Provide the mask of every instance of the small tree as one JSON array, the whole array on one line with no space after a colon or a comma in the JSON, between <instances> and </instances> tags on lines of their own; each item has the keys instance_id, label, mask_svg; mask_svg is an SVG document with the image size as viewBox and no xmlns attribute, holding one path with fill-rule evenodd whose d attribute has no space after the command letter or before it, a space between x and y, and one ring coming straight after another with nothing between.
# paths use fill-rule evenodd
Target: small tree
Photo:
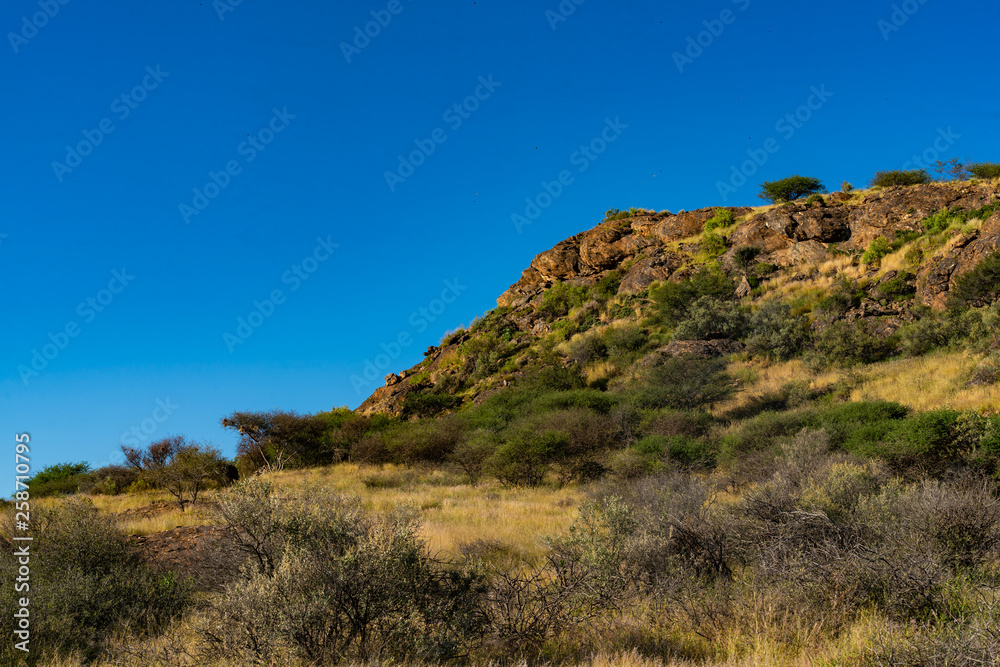
<instances>
[{"instance_id":1,"label":"small tree","mask_svg":"<svg viewBox=\"0 0 1000 667\"><path fill-rule=\"evenodd\" d=\"M188 502L195 503L199 494L210 482L219 480L225 471L226 463L217 449L200 443L189 442L182 436L172 436L150 444L145 450L122 446L123 452L129 464L140 472L141 477L152 485L165 489L173 495L182 509Z\"/></svg>"},{"instance_id":2,"label":"small tree","mask_svg":"<svg viewBox=\"0 0 1000 667\"><path fill-rule=\"evenodd\" d=\"M331 457L336 445L329 438L330 424L320 415L300 415L293 411L255 411L235 412L221 420L221 426L238 431L240 439L236 448L240 459L255 469L263 469L268 471L281 470L286 466L309 464L324 462Z\"/></svg>"},{"instance_id":3,"label":"small tree","mask_svg":"<svg viewBox=\"0 0 1000 667\"><path fill-rule=\"evenodd\" d=\"M737 249L733 258L736 265L747 275L753 266L756 259L761 253L762 249L756 246L744 246Z\"/></svg>"},{"instance_id":4,"label":"small tree","mask_svg":"<svg viewBox=\"0 0 1000 667\"><path fill-rule=\"evenodd\" d=\"M966 166L967 171L974 177L984 179L993 179L1000 178L1000 163L971 163Z\"/></svg>"},{"instance_id":5,"label":"small tree","mask_svg":"<svg viewBox=\"0 0 1000 667\"><path fill-rule=\"evenodd\" d=\"M916 185L929 183L933 180L926 170L921 169L919 170L894 170L880 171L876 172L870 183L870 187L883 187Z\"/></svg>"},{"instance_id":6,"label":"small tree","mask_svg":"<svg viewBox=\"0 0 1000 667\"><path fill-rule=\"evenodd\" d=\"M827 192L824 186L818 179L796 175L777 181L761 183L762 190L758 196L763 199L774 203L781 203L791 201L814 193Z\"/></svg>"}]
</instances>

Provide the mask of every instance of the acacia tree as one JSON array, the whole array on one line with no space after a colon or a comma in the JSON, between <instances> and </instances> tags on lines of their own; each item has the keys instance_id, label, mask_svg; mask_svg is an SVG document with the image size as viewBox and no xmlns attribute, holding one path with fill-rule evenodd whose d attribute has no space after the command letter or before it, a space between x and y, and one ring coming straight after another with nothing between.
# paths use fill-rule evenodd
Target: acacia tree
<instances>
[{"instance_id":1,"label":"acacia tree","mask_svg":"<svg viewBox=\"0 0 1000 667\"><path fill-rule=\"evenodd\" d=\"M293 411L273 411L256 411L235 412L221 420L221 426L238 431L240 438L237 447L238 456L256 469L271 471L282 470L285 466L312 462L324 456L334 445L329 440L327 432L329 426L320 415L300 415Z\"/></svg>"},{"instance_id":2,"label":"acacia tree","mask_svg":"<svg viewBox=\"0 0 1000 667\"><path fill-rule=\"evenodd\" d=\"M761 183L762 190L758 196L763 199L775 203L781 203L795 200L801 197L826 191L821 181L815 178L794 175L790 177L776 181Z\"/></svg>"},{"instance_id":3,"label":"acacia tree","mask_svg":"<svg viewBox=\"0 0 1000 667\"><path fill-rule=\"evenodd\" d=\"M195 503L200 492L213 481L220 481L228 464L217 449L205 444L187 441L183 436L171 436L152 443L144 450L123 445L122 450L129 465L138 471L141 477L151 485L165 489L173 495L183 510L186 503Z\"/></svg>"}]
</instances>

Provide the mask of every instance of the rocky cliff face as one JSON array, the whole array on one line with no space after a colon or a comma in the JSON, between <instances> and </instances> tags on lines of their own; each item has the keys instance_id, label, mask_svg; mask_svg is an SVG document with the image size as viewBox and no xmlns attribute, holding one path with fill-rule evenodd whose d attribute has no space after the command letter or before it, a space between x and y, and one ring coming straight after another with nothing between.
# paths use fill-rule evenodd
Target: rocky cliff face
<instances>
[{"instance_id":1,"label":"rocky cliff face","mask_svg":"<svg viewBox=\"0 0 1000 667\"><path fill-rule=\"evenodd\" d=\"M993 184L941 183L887 189L858 194L834 193L811 205L803 202L756 208L729 208L740 223L725 238L727 250L719 261L733 269L735 251L746 245L762 249L757 261L775 265L793 274L805 267L831 259L838 253L864 250L879 236L891 242L903 232L923 232L922 220L941 209L976 209L1000 200L1000 184ZM537 310L544 292L559 282L590 286L614 270L621 275L619 295L636 294L660 281L675 280L690 274L693 259L701 250L699 243L704 224L719 210L714 207L676 214L647 212L625 220L605 222L561 242L536 256L517 281L496 300L517 340L530 341L549 332L548 322ZM1000 213L996 213L975 231L951 239L936 255L923 259L914 282L918 301L933 307L942 308L956 279L1000 246ZM399 414L404 396L419 383L435 382L448 372L444 364L464 341L460 336L428 351L428 359L417 369L387 377L387 382L356 410L364 415L379 412ZM868 300L848 318L884 317L904 322L908 315Z\"/></svg>"}]
</instances>

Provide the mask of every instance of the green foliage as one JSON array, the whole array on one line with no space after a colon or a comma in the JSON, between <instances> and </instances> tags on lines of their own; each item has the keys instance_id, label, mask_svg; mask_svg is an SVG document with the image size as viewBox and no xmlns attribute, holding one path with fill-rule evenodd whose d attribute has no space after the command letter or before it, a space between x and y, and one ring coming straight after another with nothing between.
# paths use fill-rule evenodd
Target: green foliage
<instances>
[{"instance_id":1,"label":"green foliage","mask_svg":"<svg viewBox=\"0 0 1000 667\"><path fill-rule=\"evenodd\" d=\"M689 306L685 317L674 330L673 340L700 340L726 338L740 338L746 329L747 319L745 311L737 304L731 301L722 301L709 296L702 296Z\"/></svg>"},{"instance_id":2,"label":"green foliage","mask_svg":"<svg viewBox=\"0 0 1000 667\"><path fill-rule=\"evenodd\" d=\"M414 416L421 417L430 417L458 407L462 401L461 397L444 392L436 391L424 391L416 390L407 393L403 401L403 416L408 417Z\"/></svg>"},{"instance_id":3,"label":"green foliage","mask_svg":"<svg viewBox=\"0 0 1000 667\"><path fill-rule=\"evenodd\" d=\"M878 187L907 186L930 183L933 180L926 170L921 169L919 170L889 170L876 172L868 187Z\"/></svg>"},{"instance_id":4,"label":"green foliage","mask_svg":"<svg viewBox=\"0 0 1000 667\"><path fill-rule=\"evenodd\" d=\"M702 253L705 257L714 258L724 253L726 249L726 243L724 238L720 235L714 232L709 232L704 234L699 245Z\"/></svg>"},{"instance_id":5,"label":"green foliage","mask_svg":"<svg viewBox=\"0 0 1000 667\"><path fill-rule=\"evenodd\" d=\"M952 227L956 227L974 219L986 220L1000 209L1000 202L995 202L979 208L966 211L959 208L949 209L942 209L923 219L921 224L927 234L936 234L942 232Z\"/></svg>"},{"instance_id":6,"label":"green foliage","mask_svg":"<svg viewBox=\"0 0 1000 667\"><path fill-rule=\"evenodd\" d=\"M312 489L295 497L275 497L268 486L255 479L239 485L220 500L220 513L239 547L250 557L240 577L209 603L201 629L205 665L222 660L244 664L279 664L282 657L315 664L425 661L438 664L465 655L482 630L480 598L484 591L479 576L459 571L447 571L427 555L414 514L398 510L379 515L363 509L358 502Z\"/></svg>"},{"instance_id":7,"label":"green foliage","mask_svg":"<svg viewBox=\"0 0 1000 667\"><path fill-rule=\"evenodd\" d=\"M605 300L614 297L617 293L622 280L620 273L616 270L612 270L606 275L599 279L594 285L591 290L592 295L600 299Z\"/></svg>"},{"instance_id":8,"label":"green foliage","mask_svg":"<svg viewBox=\"0 0 1000 667\"><path fill-rule=\"evenodd\" d=\"M836 319L842 316L851 309L857 307L865 296L863 288L855 281L847 278L841 274L837 278L827 293L817 304L816 309L829 318Z\"/></svg>"},{"instance_id":9,"label":"green foliage","mask_svg":"<svg viewBox=\"0 0 1000 667\"><path fill-rule=\"evenodd\" d=\"M569 434L557 431L547 431L539 433L524 430L513 435L503 443L485 463L485 468L503 484L511 486L535 486L541 483L550 463L561 456L562 452L569 446Z\"/></svg>"},{"instance_id":10,"label":"green foliage","mask_svg":"<svg viewBox=\"0 0 1000 667\"><path fill-rule=\"evenodd\" d=\"M966 166L966 170L975 177L986 180L1000 178L1000 163L971 163Z\"/></svg>"},{"instance_id":11,"label":"green foliage","mask_svg":"<svg viewBox=\"0 0 1000 667\"><path fill-rule=\"evenodd\" d=\"M700 297L711 297L722 300L730 299L735 295L736 284L726 275L718 264L712 264L701 269L690 277L679 281L669 281L650 291L651 296L665 322L670 325L675 325L686 317L690 305Z\"/></svg>"},{"instance_id":12,"label":"green foliage","mask_svg":"<svg viewBox=\"0 0 1000 667\"><path fill-rule=\"evenodd\" d=\"M795 175L778 181L765 182L761 184L762 191L757 195L762 199L775 203L781 203L795 200L804 196L825 191L825 186L817 179Z\"/></svg>"},{"instance_id":13,"label":"green foliage","mask_svg":"<svg viewBox=\"0 0 1000 667\"><path fill-rule=\"evenodd\" d=\"M995 302L1000 296L1000 252L994 252L986 257L970 271L963 274L958 278L949 293L949 307L954 310L960 310L970 307L988 306Z\"/></svg>"},{"instance_id":14,"label":"green foliage","mask_svg":"<svg viewBox=\"0 0 1000 667\"><path fill-rule=\"evenodd\" d=\"M751 314L746 329L748 333L745 341L748 350L751 354L779 359L790 359L800 352L811 341L811 333L807 317L793 316L790 306L776 299L767 301L758 309Z\"/></svg>"},{"instance_id":15,"label":"green foliage","mask_svg":"<svg viewBox=\"0 0 1000 667\"><path fill-rule=\"evenodd\" d=\"M92 475L92 486L88 491L95 495L119 495L125 493L139 478L139 472L131 467L116 465L109 465L96 470Z\"/></svg>"},{"instance_id":16,"label":"green foliage","mask_svg":"<svg viewBox=\"0 0 1000 667\"><path fill-rule=\"evenodd\" d=\"M867 250L863 254L861 258L862 263L867 264L876 264L880 263L882 259L892 251L889 242L883 237L877 237L870 242Z\"/></svg>"},{"instance_id":17,"label":"green foliage","mask_svg":"<svg viewBox=\"0 0 1000 667\"><path fill-rule=\"evenodd\" d=\"M655 213L655 211L647 211L641 208L633 207L624 211L615 208L610 209L605 213L604 222L619 220L629 219L638 215Z\"/></svg>"},{"instance_id":18,"label":"green foliage","mask_svg":"<svg viewBox=\"0 0 1000 667\"><path fill-rule=\"evenodd\" d=\"M812 194L807 198L806 203L807 206L811 206L816 203L819 203L820 205L824 205L825 201L822 195L818 194Z\"/></svg>"},{"instance_id":19,"label":"green foliage","mask_svg":"<svg viewBox=\"0 0 1000 667\"><path fill-rule=\"evenodd\" d=\"M845 193L849 193L854 190L854 186L850 183L844 180L841 185L841 191Z\"/></svg>"},{"instance_id":20,"label":"green foliage","mask_svg":"<svg viewBox=\"0 0 1000 667\"><path fill-rule=\"evenodd\" d=\"M707 221L704 226L705 233L711 232L717 229L725 228L735 224L736 220L731 209L725 208L717 208L714 216Z\"/></svg>"},{"instance_id":21,"label":"green foliage","mask_svg":"<svg viewBox=\"0 0 1000 667\"><path fill-rule=\"evenodd\" d=\"M79 463L64 463L50 465L36 473L29 479L27 483L34 497L42 497L75 493L81 485L88 482L88 473L90 469L90 465L84 461Z\"/></svg>"},{"instance_id":22,"label":"green foliage","mask_svg":"<svg viewBox=\"0 0 1000 667\"><path fill-rule=\"evenodd\" d=\"M762 248L755 246L743 246L736 250L733 257L735 264L746 274L750 272L750 268L754 265L757 256L761 254Z\"/></svg>"},{"instance_id":23,"label":"green foliage","mask_svg":"<svg viewBox=\"0 0 1000 667\"><path fill-rule=\"evenodd\" d=\"M731 395L733 388L731 380L725 371L726 365L722 359L700 359L689 357L672 357L663 359L658 363L643 369L639 382L627 391L627 399L641 409L656 409L665 408L691 410L720 401Z\"/></svg>"},{"instance_id":24,"label":"green foliage","mask_svg":"<svg viewBox=\"0 0 1000 667\"><path fill-rule=\"evenodd\" d=\"M190 590L168 573L155 573L145 565L133 541L119 528L115 517L99 513L88 499L72 498L49 506L33 505L32 510L32 541L30 547L30 592L15 592L14 584L20 563L9 545L0 551L0 575L7 584L0 596L4 619L0 623L6 638L0 649L0 663L14 665L25 655L13 648L15 600L20 597L30 597L30 656L33 664L56 664L55 655L76 652L86 661L92 661L109 649L115 633L126 633L137 638L160 630L188 606Z\"/></svg>"},{"instance_id":25,"label":"green foliage","mask_svg":"<svg viewBox=\"0 0 1000 667\"><path fill-rule=\"evenodd\" d=\"M586 286L574 286L567 282L559 282L554 285L542 295L541 303L537 311L550 320L566 316L571 309L581 307L586 301L590 292Z\"/></svg>"},{"instance_id":26,"label":"green foliage","mask_svg":"<svg viewBox=\"0 0 1000 667\"><path fill-rule=\"evenodd\" d=\"M775 451L781 440L797 433L806 427L812 427L817 424L815 415L808 411L786 412L765 411L738 424L735 430L720 440L720 461L727 463L732 463L749 454L771 450Z\"/></svg>"},{"instance_id":27,"label":"green foliage","mask_svg":"<svg viewBox=\"0 0 1000 667\"><path fill-rule=\"evenodd\" d=\"M885 360L897 352L897 339L893 336L882 336L878 331L878 324L867 319L862 319L854 322L838 321L827 327L814 339L816 351L829 363L846 365L867 364Z\"/></svg>"}]
</instances>

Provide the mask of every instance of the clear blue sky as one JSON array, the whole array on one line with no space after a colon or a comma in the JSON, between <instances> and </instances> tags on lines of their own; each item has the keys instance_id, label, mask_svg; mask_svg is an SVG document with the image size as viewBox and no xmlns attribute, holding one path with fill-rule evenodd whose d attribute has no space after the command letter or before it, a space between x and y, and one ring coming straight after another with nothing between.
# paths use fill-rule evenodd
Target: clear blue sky
<instances>
[{"instance_id":1,"label":"clear blue sky","mask_svg":"<svg viewBox=\"0 0 1000 667\"><path fill-rule=\"evenodd\" d=\"M538 251L597 223L609 207L669 209L756 203L757 184L796 173L819 177L833 189L845 179L863 185L876 169L902 167L916 155L1000 161L1000 79L995 44L1000 8L994 0L812 3L721 0L715 2L483 1L167 1L8 0L0 11L4 145L0 179L0 260L3 266L0 413L7 448L0 489L12 488L14 434L31 433L34 469L62 461L109 462L131 428L141 443L175 433L214 443L232 456L235 440L218 423L233 410L280 408L311 412L360 403L387 372L410 367L446 332L487 311ZM747 184L722 193L718 185L754 155ZM379 380L358 387L367 366L377 366Z\"/></svg>"}]
</instances>

